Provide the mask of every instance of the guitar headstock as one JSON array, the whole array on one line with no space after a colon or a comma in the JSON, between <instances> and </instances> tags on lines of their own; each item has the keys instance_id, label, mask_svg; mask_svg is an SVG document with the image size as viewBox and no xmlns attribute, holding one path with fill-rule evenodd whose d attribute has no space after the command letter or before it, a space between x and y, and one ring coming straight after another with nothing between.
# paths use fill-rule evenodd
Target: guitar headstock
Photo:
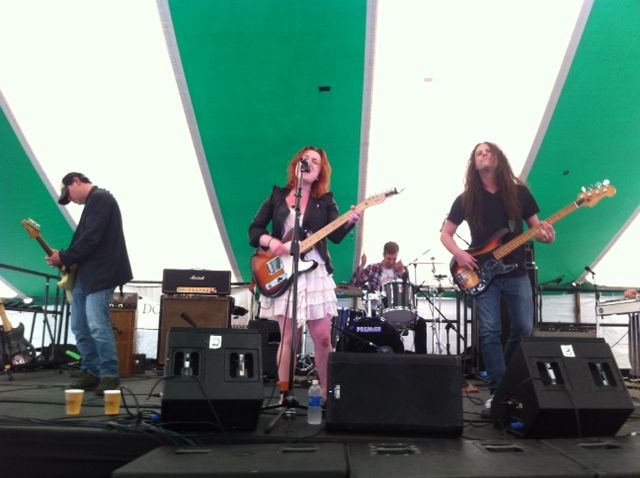
<instances>
[{"instance_id":1,"label":"guitar headstock","mask_svg":"<svg viewBox=\"0 0 640 478\"><path fill-rule=\"evenodd\" d=\"M389 197L395 195L399 193L396 188L391 188L381 193L368 197L362 204L367 207L380 204L385 201Z\"/></svg>"},{"instance_id":2,"label":"guitar headstock","mask_svg":"<svg viewBox=\"0 0 640 478\"><path fill-rule=\"evenodd\" d=\"M606 179L588 188L583 187L581 192L578 196L576 202L579 207L593 207L599 203L599 201L605 197L614 197L617 191L615 187L610 184L609 180Z\"/></svg>"},{"instance_id":3,"label":"guitar headstock","mask_svg":"<svg viewBox=\"0 0 640 478\"><path fill-rule=\"evenodd\" d=\"M35 238L40 237L40 229L41 229L40 225L30 218L22 220L22 226L26 229L29 234L31 238Z\"/></svg>"}]
</instances>

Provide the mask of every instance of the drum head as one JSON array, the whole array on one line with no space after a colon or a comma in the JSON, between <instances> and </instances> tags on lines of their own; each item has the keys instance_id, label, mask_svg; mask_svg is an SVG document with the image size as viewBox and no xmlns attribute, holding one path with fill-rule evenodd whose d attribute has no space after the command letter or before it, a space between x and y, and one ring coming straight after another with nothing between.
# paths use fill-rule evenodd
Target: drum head
<instances>
[{"instance_id":1,"label":"drum head","mask_svg":"<svg viewBox=\"0 0 640 478\"><path fill-rule=\"evenodd\" d=\"M353 352L372 353L385 352L404 353L404 347L400 336L396 330L389 324L377 318L366 318L353 321L345 330L338 342L336 350L346 352Z\"/></svg>"}]
</instances>

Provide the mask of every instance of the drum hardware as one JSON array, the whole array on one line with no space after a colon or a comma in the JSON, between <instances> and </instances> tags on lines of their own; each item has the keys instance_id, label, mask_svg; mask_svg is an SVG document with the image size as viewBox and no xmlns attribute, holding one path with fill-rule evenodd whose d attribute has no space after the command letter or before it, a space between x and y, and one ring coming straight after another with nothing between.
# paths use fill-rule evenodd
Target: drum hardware
<instances>
[{"instance_id":1,"label":"drum hardware","mask_svg":"<svg viewBox=\"0 0 640 478\"><path fill-rule=\"evenodd\" d=\"M441 323L445 323L445 330L447 331L446 340L446 346L445 346L447 355L451 354L450 348L449 331L453 330L459 338L461 340L466 343L466 339L457 328L454 322L446 318L439 306L440 304L436 305L430 296L427 294L419 287L417 289L417 293L425 299L428 303L430 305L432 317L431 321L432 325L432 350L434 350L437 342L438 348L441 354L442 346L439 337L439 332ZM442 297L442 293L440 293L438 297L440 302ZM437 325L437 330L438 334L436 334L436 323Z\"/></svg>"},{"instance_id":2,"label":"drum hardware","mask_svg":"<svg viewBox=\"0 0 640 478\"><path fill-rule=\"evenodd\" d=\"M307 341L308 329L306 321L302 329L301 340L300 352L297 356L296 371L301 375L305 376L309 376L313 374L315 370L314 360L311 355L307 353L307 347L306 345Z\"/></svg>"},{"instance_id":3,"label":"drum hardware","mask_svg":"<svg viewBox=\"0 0 640 478\"><path fill-rule=\"evenodd\" d=\"M417 277L417 265L420 264L426 264L422 262L418 262L422 257L428 253L431 249L428 249L418 256L412 261L407 264L407 268L412 265L414 266L414 283L418 284Z\"/></svg>"},{"instance_id":4,"label":"drum hardware","mask_svg":"<svg viewBox=\"0 0 640 478\"><path fill-rule=\"evenodd\" d=\"M377 316L376 311L380 305L381 301L380 295L376 292L367 292L363 298L365 315L372 318Z\"/></svg>"}]
</instances>

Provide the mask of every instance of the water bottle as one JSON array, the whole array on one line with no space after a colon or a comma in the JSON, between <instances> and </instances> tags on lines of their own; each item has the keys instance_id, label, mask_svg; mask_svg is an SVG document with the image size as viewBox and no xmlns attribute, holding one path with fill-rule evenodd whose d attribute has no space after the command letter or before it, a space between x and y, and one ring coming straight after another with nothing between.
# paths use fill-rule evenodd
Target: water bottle
<instances>
[{"instance_id":1,"label":"water bottle","mask_svg":"<svg viewBox=\"0 0 640 478\"><path fill-rule=\"evenodd\" d=\"M321 424L322 420L322 391L320 386L318 380L313 380L308 392L308 399L307 420L308 424L315 425Z\"/></svg>"}]
</instances>

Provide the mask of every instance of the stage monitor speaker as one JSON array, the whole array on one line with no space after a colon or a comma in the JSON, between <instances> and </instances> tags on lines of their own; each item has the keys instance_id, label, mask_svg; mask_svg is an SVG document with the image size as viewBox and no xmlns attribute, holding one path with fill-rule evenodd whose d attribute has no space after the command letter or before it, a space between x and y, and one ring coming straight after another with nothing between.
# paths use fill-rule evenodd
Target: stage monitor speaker
<instances>
[{"instance_id":1,"label":"stage monitor speaker","mask_svg":"<svg viewBox=\"0 0 640 478\"><path fill-rule=\"evenodd\" d=\"M158 350L157 359L160 364L165 364L167 335L171 327L194 327L181 316L184 312L188 318L192 319L197 328L230 328L231 313L234 303L233 297L227 296L223 297L207 296L176 296L164 295L161 299L160 317L158 341Z\"/></svg>"},{"instance_id":2,"label":"stage monitor speaker","mask_svg":"<svg viewBox=\"0 0 640 478\"><path fill-rule=\"evenodd\" d=\"M460 434L463 426L462 411L462 380L461 361L459 356L439 355L385 354L334 352L329 355L329 382L326 427L328 431L413 432L455 436Z\"/></svg>"},{"instance_id":3,"label":"stage monitor speaker","mask_svg":"<svg viewBox=\"0 0 640 478\"><path fill-rule=\"evenodd\" d=\"M263 392L261 348L261 336L257 331L245 329L225 329L173 328L169 331L163 396L161 405L163 422L167 428L184 429L198 429L217 428L255 430L262 404Z\"/></svg>"},{"instance_id":4,"label":"stage monitor speaker","mask_svg":"<svg viewBox=\"0 0 640 478\"><path fill-rule=\"evenodd\" d=\"M634 405L609 346L603 339L594 338L546 337L528 337L522 339L512 358L501 383L492 400L491 415L496 427L509 430L517 435L541 438L599 436L610 436L615 434L634 410Z\"/></svg>"}]
</instances>

